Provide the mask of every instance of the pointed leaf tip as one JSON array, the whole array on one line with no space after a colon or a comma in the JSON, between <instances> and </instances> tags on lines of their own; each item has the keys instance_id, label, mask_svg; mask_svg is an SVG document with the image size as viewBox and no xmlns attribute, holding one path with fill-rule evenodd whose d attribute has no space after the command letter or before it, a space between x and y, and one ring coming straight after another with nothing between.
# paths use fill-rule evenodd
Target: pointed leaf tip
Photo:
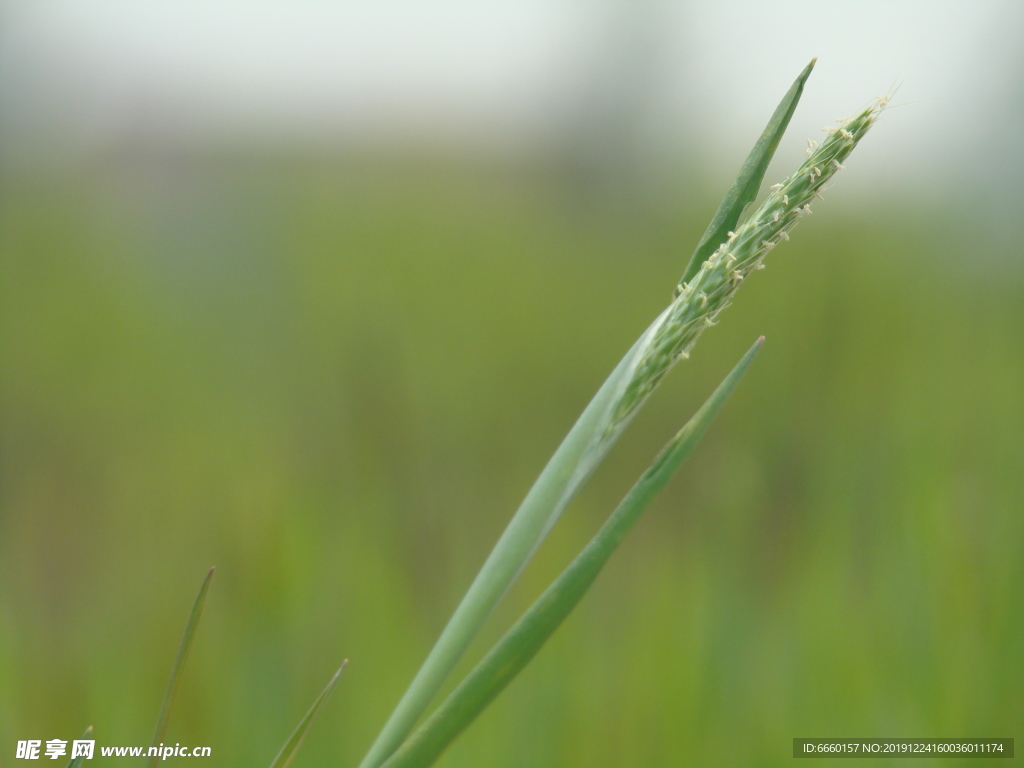
<instances>
[{"instance_id":1,"label":"pointed leaf tip","mask_svg":"<svg viewBox=\"0 0 1024 768\"><path fill-rule=\"evenodd\" d=\"M346 658L313 703L271 764L271 768L286 768L294 758L302 744L312 723L321 710L334 689L348 663Z\"/></svg>"},{"instance_id":2,"label":"pointed leaf tip","mask_svg":"<svg viewBox=\"0 0 1024 768\"><path fill-rule=\"evenodd\" d=\"M689 282L699 270L701 265L720 244L726 241L729 232L735 230L745 208L755 200L770 162L789 123L803 92L803 88L817 60L813 58L805 67L782 99L745 161L735 182L725 196L692 255L680 283Z\"/></svg>"},{"instance_id":3,"label":"pointed leaf tip","mask_svg":"<svg viewBox=\"0 0 1024 768\"><path fill-rule=\"evenodd\" d=\"M67 767L68 768L80 768L85 757L83 754L76 757L72 757ZM91 740L93 733L93 726L91 725L86 728L81 737L81 740Z\"/></svg>"},{"instance_id":4,"label":"pointed leaf tip","mask_svg":"<svg viewBox=\"0 0 1024 768\"><path fill-rule=\"evenodd\" d=\"M207 573L193 604L185 630L183 634L167 686L151 746L155 747L162 742L166 731L172 706L185 662L193 642L215 568L211 568ZM151 756L147 763L148 768L154 768L160 760L159 756Z\"/></svg>"}]
</instances>

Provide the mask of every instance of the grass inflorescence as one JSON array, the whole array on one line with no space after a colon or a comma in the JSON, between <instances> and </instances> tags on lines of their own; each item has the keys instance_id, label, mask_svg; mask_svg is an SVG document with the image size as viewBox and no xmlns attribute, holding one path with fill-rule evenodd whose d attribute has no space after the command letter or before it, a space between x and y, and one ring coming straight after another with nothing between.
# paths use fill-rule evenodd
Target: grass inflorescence
<instances>
[{"instance_id":1,"label":"grass inflorescence","mask_svg":"<svg viewBox=\"0 0 1024 768\"><path fill-rule=\"evenodd\" d=\"M618 405L609 430L613 430L639 408L648 394L654 390L677 359L686 359L701 333L714 324L718 316L731 302L740 285L751 273L764 267L764 258L781 242L789 239L789 232L803 216L810 215L812 202L821 198L826 184L843 166L843 162L877 119L887 100L883 98L839 127L827 127L828 136L820 145L808 139L807 157L797 170L783 182L772 186L769 194L759 208L703 261L695 275L677 285L674 300L644 335L635 371Z\"/></svg>"}]
</instances>

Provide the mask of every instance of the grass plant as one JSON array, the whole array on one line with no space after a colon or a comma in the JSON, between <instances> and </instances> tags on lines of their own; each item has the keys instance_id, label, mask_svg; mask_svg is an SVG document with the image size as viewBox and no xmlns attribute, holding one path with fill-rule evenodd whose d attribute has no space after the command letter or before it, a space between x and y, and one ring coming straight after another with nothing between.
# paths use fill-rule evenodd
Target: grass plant
<instances>
[{"instance_id":1,"label":"grass plant","mask_svg":"<svg viewBox=\"0 0 1024 768\"><path fill-rule=\"evenodd\" d=\"M805 159L787 179L772 186L764 201L744 220L744 212L755 202L769 164L794 113L814 64L811 60L782 99L701 238L667 307L656 317L613 370L541 472L358 768L424 768L430 765L531 660L582 598L627 532L697 444L749 366L765 339L759 338L686 425L668 443L583 550L438 707L414 730L491 612L525 566L581 487L602 461L640 408L676 362L687 359L698 338L732 301L743 282L763 267L765 259L810 209L885 107L884 98L828 131L820 144L809 140ZM195 599L172 670L153 737L153 746L163 743L176 693L213 576L210 569ZM344 662L321 692L271 764L271 768L285 768L292 762L310 727L338 683ZM147 764L154 767L160 759L151 757Z\"/></svg>"},{"instance_id":2,"label":"grass plant","mask_svg":"<svg viewBox=\"0 0 1024 768\"><path fill-rule=\"evenodd\" d=\"M816 60L811 60L784 96L697 246L670 303L638 339L599 390L535 482L359 768L414 768L430 765L452 740L520 670L576 604L628 526L642 511L694 445L751 360L759 341L682 432L671 442L584 551L413 737L408 736L498 601L519 574L571 500L675 362L686 359L699 336L731 302L740 285L755 271L764 268L763 260L789 233L801 217L811 214L811 205L884 109L884 98L832 129L821 144L809 140L805 161L784 182L774 185L763 203L741 224L742 213L755 199L770 161L793 114Z\"/></svg>"}]
</instances>

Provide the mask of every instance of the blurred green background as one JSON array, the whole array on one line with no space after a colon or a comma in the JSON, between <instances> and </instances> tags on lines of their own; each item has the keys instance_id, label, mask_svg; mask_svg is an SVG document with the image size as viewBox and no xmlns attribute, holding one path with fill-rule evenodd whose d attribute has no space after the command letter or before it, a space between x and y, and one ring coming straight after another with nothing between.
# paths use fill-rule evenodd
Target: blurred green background
<instances>
[{"instance_id":1,"label":"blurred green background","mask_svg":"<svg viewBox=\"0 0 1024 768\"><path fill-rule=\"evenodd\" d=\"M670 184L581 159L565 147L512 162L428 150L158 148L128 143L54 165L7 163L0 188L2 287L0 342L0 760L10 761L18 738L74 738L91 722L100 745L147 745L189 605L208 566L218 569L170 726L168 741L212 746L215 766L267 765L343 657L350 665L294 766L356 765L537 473L612 366L664 304L740 161L683 164ZM1011 228L958 201L894 193L881 185L821 203L655 395L506 598L461 669L466 670L576 553L655 454L760 333L768 344L699 449L631 535L587 598L531 666L440 761L442 766L788 765L793 736L1020 736L1024 715L1024 477L1024 274ZM885 118L850 159L850 181L888 125Z\"/></svg>"}]
</instances>

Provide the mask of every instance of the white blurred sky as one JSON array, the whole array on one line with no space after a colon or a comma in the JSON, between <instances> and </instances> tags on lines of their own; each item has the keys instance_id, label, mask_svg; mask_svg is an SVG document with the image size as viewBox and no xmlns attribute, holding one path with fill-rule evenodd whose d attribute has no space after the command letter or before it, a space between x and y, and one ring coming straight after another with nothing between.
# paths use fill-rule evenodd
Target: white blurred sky
<instances>
[{"instance_id":1,"label":"white blurred sky","mask_svg":"<svg viewBox=\"0 0 1024 768\"><path fill-rule=\"evenodd\" d=\"M660 152L683 151L689 141L737 165L795 75L813 55L820 59L780 156L798 156L805 137L820 137L820 127L899 84L894 108L869 139L874 148L860 157L862 184L879 177L932 179L951 163L968 169L989 162L991 135L1019 126L1024 115L1024 3L1017 0L863 0L812 4L790 0L698 2L537 2L443 2L379 0L371 2L176 0L9 0L0 5L0 131L7 155L53 154L55 147L110 148L127 141L241 145L311 143L329 146L387 142L425 144L484 153L520 152L577 134L613 150L622 140ZM1020 166L1021 151L1012 147L1002 162Z\"/></svg>"}]
</instances>

